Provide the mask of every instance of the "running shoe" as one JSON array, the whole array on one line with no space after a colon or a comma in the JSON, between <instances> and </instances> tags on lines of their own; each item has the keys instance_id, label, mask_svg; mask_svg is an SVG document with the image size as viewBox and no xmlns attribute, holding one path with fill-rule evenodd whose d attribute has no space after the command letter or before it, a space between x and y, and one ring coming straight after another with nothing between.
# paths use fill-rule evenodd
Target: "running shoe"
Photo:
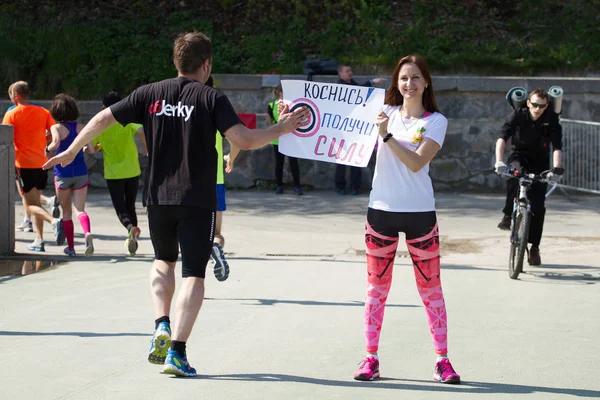
<instances>
[{"instance_id":1,"label":"running shoe","mask_svg":"<svg viewBox=\"0 0 600 400\"><path fill-rule=\"evenodd\" d=\"M138 239L141 233L141 232L140 228L134 226L129 230L128 237L125 242L125 245L128 251L130 256L134 256L136 254L138 247Z\"/></svg>"},{"instance_id":2,"label":"running shoe","mask_svg":"<svg viewBox=\"0 0 600 400\"><path fill-rule=\"evenodd\" d=\"M33 232L32 221L28 219L25 219L21 224L16 227L16 230L26 232Z\"/></svg>"},{"instance_id":3,"label":"running shoe","mask_svg":"<svg viewBox=\"0 0 600 400\"><path fill-rule=\"evenodd\" d=\"M300 186L296 186L295 185L294 190L297 195L303 195L303 192L301 187Z\"/></svg>"},{"instance_id":4,"label":"running shoe","mask_svg":"<svg viewBox=\"0 0 600 400\"><path fill-rule=\"evenodd\" d=\"M35 239L27 248L28 250L38 252L45 252L45 244L43 240Z\"/></svg>"},{"instance_id":5,"label":"running shoe","mask_svg":"<svg viewBox=\"0 0 600 400\"><path fill-rule=\"evenodd\" d=\"M64 250L64 252L67 256L74 257L76 256L76 252L74 248L65 247Z\"/></svg>"},{"instance_id":6,"label":"running shoe","mask_svg":"<svg viewBox=\"0 0 600 400\"><path fill-rule=\"evenodd\" d=\"M62 222L62 219L55 219L52 223L53 228L57 245L60 246L64 244L65 240L65 235Z\"/></svg>"},{"instance_id":7,"label":"running shoe","mask_svg":"<svg viewBox=\"0 0 600 400\"><path fill-rule=\"evenodd\" d=\"M218 243L214 241L213 245L211 257L214 262L214 275L218 281L224 281L228 278L230 270L227 260L225 259L224 252L222 246Z\"/></svg>"},{"instance_id":8,"label":"running shoe","mask_svg":"<svg viewBox=\"0 0 600 400\"><path fill-rule=\"evenodd\" d=\"M452 366L450 362L447 358L442 358L441 360L437 361L435 365L433 379L440 382L444 383L453 384L458 384L461 382L460 377L455 371Z\"/></svg>"},{"instance_id":9,"label":"running shoe","mask_svg":"<svg viewBox=\"0 0 600 400\"><path fill-rule=\"evenodd\" d=\"M275 192L275 194L282 194L284 193L283 188L283 186L277 186Z\"/></svg>"},{"instance_id":10,"label":"running shoe","mask_svg":"<svg viewBox=\"0 0 600 400\"><path fill-rule=\"evenodd\" d=\"M196 370L190 366L189 362L187 361L187 357L180 357L176 350L169 350L167 353L166 360L164 364L163 373L168 374L184 377L193 377L197 375Z\"/></svg>"},{"instance_id":11,"label":"running shoe","mask_svg":"<svg viewBox=\"0 0 600 400\"><path fill-rule=\"evenodd\" d=\"M94 251L93 238L91 233L87 233L85 236L85 242L86 244L84 256L90 256L94 254Z\"/></svg>"},{"instance_id":12,"label":"running shoe","mask_svg":"<svg viewBox=\"0 0 600 400\"><path fill-rule=\"evenodd\" d=\"M368 356L359 363L359 367L353 376L355 380L366 381L370 381L380 378L379 365L379 360L372 356Z\"/></svg>"},{"instance_id":13,"label":"running shoe","mask_svg":"<svg viewBox=\"0 0 600 400\"><path fill-rule=\"evenodd\" d=\"M52 206L52 216L57 219L60 218L60 214L59 201L56 195L51 198Z\"/></svg>"},{"instance_id":14,"label":"running shoe","mask_svg":"<svg viewBox=\"0 0 600 400\"><path fill-rule=\"evenodd\" d=\"M171 344L171 331L169 323L165 322L161 322L156 329L151 340L151 345L148 357L148 361L153 364L164 364L166 356Z\"/></svg>"}]
</instances>

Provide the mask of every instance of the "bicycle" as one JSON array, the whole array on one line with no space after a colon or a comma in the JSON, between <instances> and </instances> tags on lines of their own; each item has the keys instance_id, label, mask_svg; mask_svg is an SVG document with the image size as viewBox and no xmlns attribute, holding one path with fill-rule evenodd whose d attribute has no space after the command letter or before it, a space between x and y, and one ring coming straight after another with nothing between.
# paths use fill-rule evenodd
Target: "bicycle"
<instances>
[{"instance_id":1,"label":"bicycle","mask_svg":"<svg viewBox=\"0 0 600 400\"><path fill-rule=\"evenodd\" d=\"M514 200L511 220L510 239L509 270L509 277L516 280L523 269L524 256L527 249L530 222L531 218L531 209L530 202L527 196L527 191L531 185L535 182L547 183L551 181L547 176L552 170L543 171L540 175L530 174L525 174L516 169L508 169L507 171L498 175L509 178L515 178L519 179L519 194Z\"/></svg>"}]
</instances>

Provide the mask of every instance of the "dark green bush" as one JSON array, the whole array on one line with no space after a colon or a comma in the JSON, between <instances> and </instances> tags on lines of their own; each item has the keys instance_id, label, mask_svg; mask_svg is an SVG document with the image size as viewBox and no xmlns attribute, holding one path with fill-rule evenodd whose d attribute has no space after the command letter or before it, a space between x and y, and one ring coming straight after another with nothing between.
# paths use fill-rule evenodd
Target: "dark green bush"
<instances>
[{"instance_id":1,"label":"dark green bush","mask_svg":"<svg viewBox=\"0 0 600 400\"><path fill-rule=\"evenodd\" d=\"M325 57L351 63L359 73L389 73L399 58L410 53L419 53L427 59L434 73L522 75L576 75L598 73L600 53L600 0L545 1L523 0L431 0L395 1L373 0L322 0L288 1L278 0L158 1L97 0L60 2L45 0L4 0L0 6L0 83L5 88L18 78L29 81L37 98L51 98L56 92L66 91L81 99L99 98L105 92L116 89L124 94L139 85L173 76L175 72L170 57L172 41L179 32L196 29L205 32L212 38L214 47L213 71L217 73L300 73L305 59Z\"/></svg>"}]
</instances>

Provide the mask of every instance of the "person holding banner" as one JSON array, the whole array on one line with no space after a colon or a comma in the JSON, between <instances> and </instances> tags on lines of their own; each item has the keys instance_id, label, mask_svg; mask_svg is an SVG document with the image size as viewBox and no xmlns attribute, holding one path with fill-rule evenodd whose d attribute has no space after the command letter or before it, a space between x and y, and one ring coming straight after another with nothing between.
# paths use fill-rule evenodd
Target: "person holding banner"
<instances>
[{"instance_id":1,"label":"person holding banner","mask_svg":"<svg viewBox=\"0 0 600 400\"><path fill-rule=\"evenodd\" d=\"M362 84L353 79L353 72L351 66L347 64L338 64L337 69L339 79L338 84L343 84L357 86L362 86L371 87L375 84L380 84L385 83L385 78L376 78L368 81ZM346 165L338 164L336 166L335 180L336 190L338 194L345 195L346 193ZM361 182L361 167L350 166L350 187L352 195L356 195L359 193Z\"/></svg>"},{"instance_id":2,"label":"person holding banner","mask_svg":"<svg viewBox=\"0 0 600 400\"><path fill-rule=\"evenodd\" d=\"M508 171L508 167L503 161L506 140L512 139L512 151L507 161L511 167L531 173L537 174L550 169L550 143L552 146L554 167L548 177L559 176L565 172L562 167L562 130L557 113L549 107L550 101L548 93L541 89L536 89L529 94L525 107L513 111L502 127L501 137L496 141L496 158L495 169L498 174ZM541 265L539 246L541 241L545 214L545 197L547 189L547 183L534 182L530 187L529 192L532 215L528 241L532 244L528 252L528 264L534 266ZM499 229L510 230L514 198L518 195L519 185L518 179L509 179L507 183L507 193L502 219L498 225Z\"/></svg>"},{"instance_id":3,"label":"person holding banner","mask_svg":"<svg viewBox=\"0 0 600 400\"><path fill-rule=\"evenodd\" d=\"M154 364L160 364L164 373L188 377L197 375L187 359L186 344L204 300L206 266L212 253L217 202L216 184L217 176L217 155L215 139L217 130L241 149L248 150L262 147L283 134L292 132L305 123L308 116L306 108L300 107L292 112L284 111L277 124L265 129L251 130L244 126L227 97L217 90L206 85L212 69L212 44L207 36L199 32L181 33L175 40L172 55L179 76L142 86L136 89L127 97L94 116L68 148L44 164L44 170L58 164L69 165L83 146L113 124L142 123L147 138L149 158L142 202L147 206L149 231L156 258L150 271L150 287L155 320L148 361ZM173 330L171 335L170 312L175 290L175 267L181 249L183 279L175 305Z\"/></svg>"},{"instance_id":4,"label":"person holding banner","mask_svg":"<svg viewBox=\"0 0 600 400\"><path fill-rule=\"evenodd\" d=\"M277 139L272 142L275 158L275 174L277 186L275 192L277 194L283 194L283 170L285 158L286 157L283 153L279 152L278 139ZM283 93L281 83L273 89L274 100L267 104L267 114L273 124L277 123L279 118L278 107L278 102L283 100ZM288 156L289 167L293 178L294 190L297 195L304 195L300 184L300 174L298 160L294 157Z\"/></svg>"},{"instance_id":5,"label":"person holding banner","mask_svg":"<svg viewBox=\"0 0 600 400\"><path fill-rule=\"evenodd\" d=\"M439 233L435 209L435 200L431 180L428 174L430 162L441 148L446 134L447 120L439 111L435 98L430 74L425 60L419 56L409 55L399 60L394 70L391 85L386 92L384 110L378 114L376 122L379 135L375 172L369 202L365 232L368 284L364 313L364 318L367 356L361 361L353 379L366 381L380 378L378 350L386 300L391 287L394 262L399 240L399 232L405 233L407 246L412 259L417 288L425 308L436 355L433 378L441 383L460 383L460 377L453 368L448 358L446 309L440 277Z\"/></svg>"}]
</instances>

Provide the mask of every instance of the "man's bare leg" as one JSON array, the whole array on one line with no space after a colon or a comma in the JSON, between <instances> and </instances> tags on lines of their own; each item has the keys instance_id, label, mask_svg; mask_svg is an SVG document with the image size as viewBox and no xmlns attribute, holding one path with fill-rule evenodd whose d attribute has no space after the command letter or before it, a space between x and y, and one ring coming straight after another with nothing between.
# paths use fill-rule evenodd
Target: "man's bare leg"
<instances>
[{"instance_id":1,"label":"man's bare leg","mask_svg":"<svg viewBox=\"0 0 600 400\"><path fill-rule=\"evenodd\" d=\"M174 295L175 287L175 275L174 271L176 262L168 262L159 260L155 260L150 273L150 287L153 305L155 319L170 315L171 303Z\"/></svg>"},{"instance_id":2,"label":"man's bare leg","mask_svg":"<svg viewBox=\"0 0 600 400\"><path fill-rule=\"evenodd\" d=\"M175 307L173 331L173 340L182 342L186 342L190 335L196 319L202 305L204 297L205 289L204 283L206 279L195 277L185 277L178 295Z\"/></svg>"},{"instance_id":3,"label":"man's bare leg","mask_svg":"<svg viewBox=\"0 0 600 400\"><path fill-rule=\"evenodd\" d=\"M31 214L34 225L36 229L36 238L41 241L43 241L43 227L44 221L52 224L54 220L53 219L44 208L41 207L40 198L40 191L34 187L33 189L23 195L24 201L27 208Z\"/></svg>"},{"instance_id":4,"label":"man's bare leg","mask_svg":"<svg viewBox=\"0 0 600 400\"><path fill-rule=\"evenodd\" d=\"M149 362L155 364L164 364L166 356L171 344L170 313L170 309L175 289L175 278L174 271L176 262L171 262L155 260L152 266L149 280L155 320L155 328L148 357Z\"/></svg>"}]
</instances>

